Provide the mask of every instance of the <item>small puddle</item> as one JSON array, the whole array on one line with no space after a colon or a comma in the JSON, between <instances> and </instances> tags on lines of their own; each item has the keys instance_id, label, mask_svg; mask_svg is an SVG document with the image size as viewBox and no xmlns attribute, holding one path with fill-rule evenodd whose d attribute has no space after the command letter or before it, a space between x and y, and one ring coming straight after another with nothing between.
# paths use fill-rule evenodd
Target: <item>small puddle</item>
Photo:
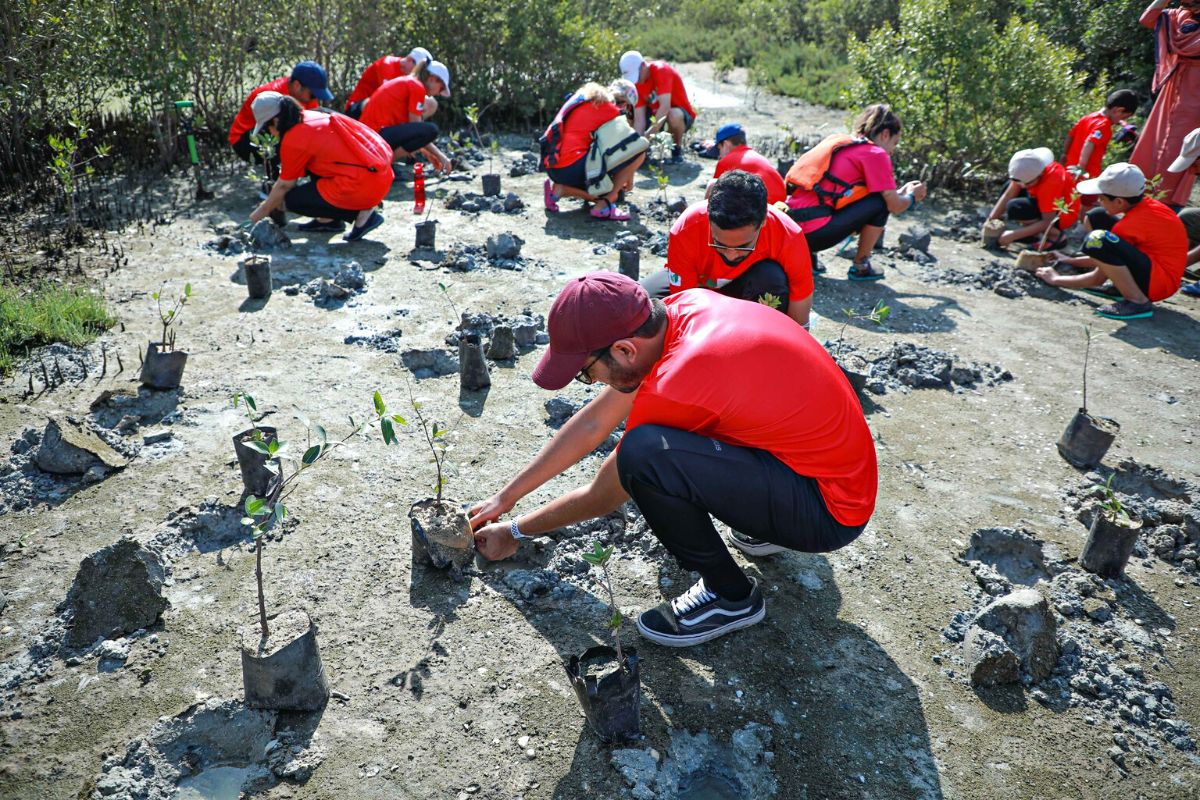
<instances>
[{"instance_id":1,"label":"small puddle","mask_svg":"<svg viewBox=\"0 0 1200 800\"><path fill-rule=\"evenodd\" d=\"M678 800L741 800L743 794L727 781L714 775L701 775L688 782L686 786L679 791Z\"/></svg>"},{"instance_id":2,"label":"small puddle","mask_svg":"<svg viewBox=\"0 0 1200 800\"><path fill-rule=\"evenodd\" d=\"M220 766L207 769L193 776L184 779L179 782L173 800L238 800L243 782L250 771L249 767Z\"/></svg>"}]
</instances>

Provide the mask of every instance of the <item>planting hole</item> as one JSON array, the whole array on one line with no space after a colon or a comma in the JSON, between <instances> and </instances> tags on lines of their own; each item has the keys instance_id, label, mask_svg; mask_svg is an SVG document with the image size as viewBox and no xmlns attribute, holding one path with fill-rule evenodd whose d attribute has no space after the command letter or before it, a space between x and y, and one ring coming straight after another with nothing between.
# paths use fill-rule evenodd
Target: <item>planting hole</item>
<instances>
[{"instance_id":1,"label":"planting hole","mask_svg":"<svg viewBox=\"0 0 1200 800\"><path fill-rule=\"evenodd\" d=\"M174 800L237 800L241 795L241 788L250 771L250 767L216 766L182 780L177 784L178 790Z\"/></svg>"}]
</instances>

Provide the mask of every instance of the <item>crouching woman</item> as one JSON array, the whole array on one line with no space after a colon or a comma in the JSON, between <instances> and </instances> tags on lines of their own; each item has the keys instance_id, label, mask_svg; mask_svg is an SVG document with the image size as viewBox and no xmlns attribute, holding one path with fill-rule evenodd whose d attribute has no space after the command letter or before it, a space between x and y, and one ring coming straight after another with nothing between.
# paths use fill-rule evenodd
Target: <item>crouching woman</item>
<instances>
[{"instance_id":1,"label":"crouching woman","mask_svg":"<svg viewBox=\"0 0 1200 800\"><path fill-rule=\"evenodd\" d=\"M393 180L391 147L376 133L359 122L344 115L304 111L293 99L274 92L264 92L254 99L255 134L265 130L279 138L280 175L266 199L250 215L251 222L257 222L279 209L314 219L299 228L308 231L342 231L348 221L354 226L343 238L349 242L359 239L384 222L383 216L375 210L390 188ZM306 174L312 179L302 185L296 185Z\"/></svg>"}]
</instances>

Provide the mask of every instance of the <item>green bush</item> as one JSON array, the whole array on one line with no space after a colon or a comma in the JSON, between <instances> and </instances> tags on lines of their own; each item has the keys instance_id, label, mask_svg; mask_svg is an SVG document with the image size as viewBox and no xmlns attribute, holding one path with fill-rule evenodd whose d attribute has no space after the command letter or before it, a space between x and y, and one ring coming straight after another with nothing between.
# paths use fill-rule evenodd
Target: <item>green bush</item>
<instances>
[{"instance_id":1,"label":"green bush","mask_svg":"<svg viewBox=\"0 0 1200 800\"><path fill-rule=\"evenodd\" d=\"M969 178L1003 173L1013 151L1047 145L1057 152L1068 129L1082 115L1101 106L1103 91L1085 89L1085 76L1072 67L1080 55L1071 48L1051 42L1035 23L1013 19L1001 31L968 0L907 0L902 7L898 34L877 30L864 43L851 45L850 56L857 77L846 97L857 107L876 102L890 103L904 120L905 130L897 156L897 172L919 174L934 183L957 184Z\"/></svg>"},{"instance_id":2,"label":"green bush","mask_svg":"<svg viewBox=\"0 0 1200 800\"><path fill-rule=\"evenodd\" d=\"M23 292L8 285L0 285L0 374L9 374L18 359L23 357L33 348L57 342L78 346L88 344L116 321L108 313L104 299L99 295L82 289L46 284Z\"/></svg>"},{"instance_id":3,"label":"green bush","mask_svg":"<svg viewBox=\"0 0 1200 800\"><path fill-rule=\"evenodd\" d=\"M846 108L848 91L856 76L845 56L812 43L797 43L788 45L778 45L762 49L756 57L750 70L751 81L772 92L801 98L811 103L837 108Z\"/></svg>"}]
</instances>

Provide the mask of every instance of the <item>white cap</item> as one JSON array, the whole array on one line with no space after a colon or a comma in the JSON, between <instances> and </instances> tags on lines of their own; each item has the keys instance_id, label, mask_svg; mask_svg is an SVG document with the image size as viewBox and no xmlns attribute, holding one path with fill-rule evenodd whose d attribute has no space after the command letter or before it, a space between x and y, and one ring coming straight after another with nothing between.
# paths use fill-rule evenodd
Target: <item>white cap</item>
<instances>
[{"instance_id":1,"label":"white cap","mask_svg":"<svg viewBox=\"0 0 1200 800\"><path fill-rule=\"evenodd\" d=\"M636 106L638 101L638 93L634 83L623 78L615 79L609 86L608 89L618 100L622 99L626 101L632 106Z\"/></svg>"},{"instance_id":2,"label":"white cap","mask_svg":"<svg viewBox=\"0 0 1200 800\"><path fill-rule=\"evenodd\" d=\"M450 73L446 65L439 61L432 61L428 67L427 72L439 78L443 83L445 88L441 96L450 97L450 88L451 82Z\"/></svg>"},{"instance_id":3,"label":"white cap","mask_svg":"<svg viewBox=\"0 0 1200 800\"><path fill-rule=\"evenodd\" d=\"M1077 184L1076 189L1082 195L1097 195L1102 194L1124 198L1138 197L1144 193L1146 182L1145 176L1137 166L1123 161L1109 165L1097 178L1083 181Z\"/></svg>"},{"instance_id":4,"label":"white cap","mask_svg":"<svg viewBox=\"0 0 1200 800\"><path fill-rule=\"evenodd\" d=\"M1171 173L1178 173L1187 170L1200 156L1200 127L1185 135L1179 155L1166 170Z\"/></svg>"},{"instance_id":5,"label":"white cap","mask_svg":"<svg viewBox=\"0 0 1200 800\"><path fill-rule=\"evenodd\" d=\"M263 126L279 114L284 96L278 92L270 91L265 91L257 94L252 103L251 108L255 121L255 125L252 131L251 136L258 135Z\"/></svg>"},{"instance_id":6,"label":"white cap","mask_svg":"<svg viewBox=\"0 0 1200 800\"><path fill-rule=\"evenodd\" d=\"M1022 183L1030 182L1038 178L1041 174L1054 160L1053 152L1048 148L1042 147L1031 149L1021 150L1014 154L1010 160L1008 171L1010 178Z\"/></svg>"},{"instance_id":7,"label":"white cap","mask_svg":"<svg viewBox=\"0 0 1200 800\"><path fill-rule=\"evenodd\" d=\"M422 47L414 47L409 53L407 57L415 63L415 64L423 62L432 62L433 58L430 52L426 49Z\"/></svg>"},{"instance_id":8,"label":"white cap","mask_svg":"<svg viewBox=\"0 0 1200 800\"><path fill-rule=\"evenodd\" d=\"M619 66L623 78L630 81L635 84L639 81L641 67L644 62L642 54L637 51L632 50L626 52L620 57Z\"/></svg>"}]
</instances>

